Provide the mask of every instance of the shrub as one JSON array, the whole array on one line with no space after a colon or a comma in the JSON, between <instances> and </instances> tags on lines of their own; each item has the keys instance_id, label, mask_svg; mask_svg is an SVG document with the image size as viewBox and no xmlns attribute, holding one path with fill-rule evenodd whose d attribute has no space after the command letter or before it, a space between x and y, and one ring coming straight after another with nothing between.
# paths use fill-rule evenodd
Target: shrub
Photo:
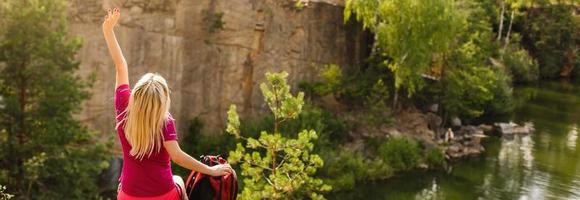
<instances>
[{"instance_id":1,"label":"shrub","mask_svg":"<svg viewBox=\"0 0 580 200\"><path fill-rule=\"evenodd\" d=\"M580 36L580 22L574 15L574 5L568 5L565 3L551 3L548 1L539 1L537 6L533 8L529 8L527 17L523 21L522 41L524 46L538 61L540 68L540 75L543 77L553 78L558 77L564 66L569 65L575 66L577 72L580 62L580 57L578 49L578 45Z\"/></svg>"},{"instance_id":2,"label":"shrub","mask_svg":"<svg viewBox=\"0 0 580 200\"><path fill-rule=\"evenodd\" d=\"M330 94L338 95L341 91L344 77L343 78L342 70L339 65L334 64L324 65L319 75L320 81L314 82L309 86L312 93L318 96L324 96Z\"/></svg>"},{"instance_id":3,"label":"shrub","mask_svg":"<svg viewBox=\"0 0 580 200\"><path fill-rule=\"evenodd\" d=\"M266 73L267 82L260 85L264 97L274 116L273 124L274 128L272 133L262 130L258 139L243 136L240 131L240 121L234 104L228 112L228 122L226 131L231 134L246 141L245 145L238 143L235 151L230 152L228 159L232 164L241 163L242 175L245 176L243 189L239 199L302 199L306 198L317 199L324 199L321 193L331 190L321 179L313 177L318 168L322 167L323 161L318 155L311 153L314 147L312 141L318 139L315 130L301 130L296 139L287 138L280 134L280 125L287 120L295 119L302 112L303 100L303 92L294 97L290 92L290 88L286 82L287 73Z\"/></svg>"},{"instance_id":4,"label":"shrub","mask_svg":"<svg viewBox=\"0 0 580 200\"><path fill-rule=\"evenodd\" d=\"M187 135L183 137L182 143L187 144L183 146L185 151L190 154L195 156L208 155L221 155L227 157L229 151L235 149L236 140L227 134L220 132L214 134L210 134L202 133L203 125L200 119L197 117L191 120Z\"/></svg>"},{"instance_id":5,"label":"shrub","mask_svg":"<svg viewBox=\"0 0 580 200\"><path fill-rule=\"evenodd\" d=\"M407 138L401 137L403 138L393 138L389 139L382 144L379 148L378 153L380 158L381 158L390 166L396 171L402 171L409 170L414 168L418 165L420 158L420 154L421 150L418 143L414 140Z\"/></svg>"},{"instance_id":6,"label":"shrub","mask_svg":"<svg viewBox=\"0 0 580 200\"><path fill-rule=\"evenodd\" d=\"M380 79L372 86L370 94L366 97L365 102L365 106L369 112L367 116L367 120L375 124L391 123L395 120L391 117L391 112L388 103L389 93L388 89L383 80L384 79Z\"/></svg>"},{"instance_id":7,"label":"shrub","mask_svg":"<svg viewBox=\"0 0 580 200\"><path fill-rule=\"evenodd\" d=\"M348 132L349 124L345 123L344 120L338 118L331 113L321 108L310 105L304 105L303 109L296 119L289 121L287 121L279 127L282 135L288 137L296 137L300 130L307 129L316 131L320 137L316 142L316 146L325 145L334 145L340 143L346 142L349 138ZM245 137L256 137L258 133L264 130L271 132L274 130L274 119L270 116L264 116L266 117L250 120L242 121L240 128L240 132L246 134ZM255 135L249 135L253 133Z\"/></svg>"},{"instance_id":8,"label":"shrub","mask_svg":"<svg viewBox=\"0 0 580 200\"><path fill-rule=\"evenodd\" d=\"M534 82L538 80L540 74L539 70L539 66L536 60L530 56L528 52L522 48L514 47L510 47L512 48L507 48L503 55L503 61L505 65L511 74L513 82L518 83L525 83Z\"/></svg>"},{"instance_id":9,"label":"shrub","mask_svg":"<svg viewBox=\"0 0 580 200\"><path fill-rule=\"evenodd\" d=\"M369 67L361 71L345 73L347 75L343 75L343 71L338 65L326 65L320 73L320 80L312 82L302 82L300 85L301 88L306 90L309 95L315 97L325 96L330 94L334 95L335 99L352 107L358 108L362 108L363 112L367 113L365 120L375 124L391 123L393 121L390 108L388 104L391 90L387 84L392 78L385 69L387 67L380 64L383 61L369 61ZM328 123L335 124L331 119Z\"/></svg>"},{"instance_id":10,"label":"shrub","mask_svg":"<svg viewBox=\"0 0 580 200\"><path fill-rule=\"evenodd\" d=\"M214 33L223 29L225 23L223 20L224 12L217 12L208 10L204 10L203 12L202 10L203 18L203 24L206 31L210 33Z\"/></svg>"},{"instance_id":11,"label":"shrub","mask_svg":"<svg viewBox=\"0 0 580 200\"><path fill-rule=\"evenodd\" d=\"M443 165L445 162L445 156L442 149L441 149L437 147L431 149L426 153L425 158L426 163L430 166L435 167L443 166Z\"/></svg>"},{"instance_id":12,"label":"shrub","mask_svg":"<svg viewBox=\"0 0 580 200\"><path fill-rule=\"evenodd\" d=\"M234 150L236 146L236 140L227 134L222 132L210 133L204 133L202 132L204 125L202 121L198 117L194 117L189 123L189 126L185 135L179 141L184 152L185 152L191 155L195 158L197 158L202 155L220 155L224 157L228 156L229 151ZM175 174L183 176L187 176L191 171L173 163L172 162L173 166L172 167Z\"/></svg>"},{"instance_id":13,"label":"shrub","mask_svg":"<svg viewBox=\"0 0 580 200\"><path fill-rule=\"evenodd\" d=\"M331 185L334 191L347 190L353 189L358 181L368 182L368 181L385 179L393 175L392 169L381 159L368 159L360 153L345 149L329 149L320 153L325 162L325 164L319 173L327 183Z\"/></svg>"}]
</instances>

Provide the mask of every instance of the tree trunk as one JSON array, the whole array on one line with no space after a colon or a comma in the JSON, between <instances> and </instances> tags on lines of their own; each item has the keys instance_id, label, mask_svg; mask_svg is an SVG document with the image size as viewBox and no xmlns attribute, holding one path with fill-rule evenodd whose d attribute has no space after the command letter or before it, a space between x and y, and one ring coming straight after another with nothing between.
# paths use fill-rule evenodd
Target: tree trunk
<instances>
[{"instance_id":1,"label":"tree trunk","mask_svg":"<svg viewBox=\"0 0 580 200\"><path fill-rule=\"evenodd\" d=\"M515 11L513 10L512 10L510 18L510 22L509 24L508 31L505 38L504 50L506 49L509 43L510 39L510 35L512 28L514 15Z\"/></svg>"},{"instance_id":2,"label":"tree trunk","mask_svg":"<svg viewBox=\"0 0 580 200\"><path fill-rule=\"evenodd\" d=\"M503 29L503 25L505 9L505 4L503 0L500 0L501 11L500 14L500 23L498 29L498 33L497 42L499 43L501 40L502 33Z\"/></svg>"},{"instance_id":3,"label":"tree trunk","mask_svg":"<svg viewBox=\"0 0 580 200\"><path fill-rule=\"evenodd\" d=\"M396 111L397 110L398 100L398 93L399 89L395 89L393 101L393 106L392 104L393 108L393 111Z\"/></svg>"}]
</instances>

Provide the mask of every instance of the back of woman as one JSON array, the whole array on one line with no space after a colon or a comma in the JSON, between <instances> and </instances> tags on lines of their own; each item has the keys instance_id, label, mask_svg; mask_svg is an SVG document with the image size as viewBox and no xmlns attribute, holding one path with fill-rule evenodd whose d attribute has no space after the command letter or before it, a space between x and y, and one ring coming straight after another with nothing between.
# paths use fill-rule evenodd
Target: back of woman
<instances>
[{"instance_id":1,"label":"back of woman","mask_svg":"<svg viewBox=\"0 0 580 200\"><path fill-rule=\"evenodd\" d=\"M157 196L162 195L172 190L175 186L173 180L171 168L170 158L165 148L161 147L159 152L152 152L150 156L139 159L130 153L132 148L125 136L125 121L127 118L127 108L131 92L129 85L124 84L117 88L115 94L115 105L118 137L122 147L124 163L121 178L121 184L124 192L132 196ZM168 116L163 125L162 133L164 141L173 140L177 140L177 136L173 119Z\"/></svg>"},{"instance_id":2,"label":"back of woman","mask_svg":"<svg viewBox=\"0 0 580 200\"><path fill-rule=\"evenodd\" d=\"M187 200L187 197L183 194L184 188L183 180L177 176L173 176L171 169L171 161L185 168L213 176L221 176L229 174L233 171L230 166L226 164L217 165L210 167L196 160L181 150L178 143L174 120L169 114L169 110L171 101L169 88L165 79L157 74L148 73L141 77L132 90L129 84L128 67L113 30L120 16L120 10L115 7L114 11L109 9L102 26L103 32L108 49L114 63L116 71L115 102L117 133L123 152L123 165L117 199L128 200L141 200L164 199L175 200L182 199Z\"/></svg>"}]
</instances>

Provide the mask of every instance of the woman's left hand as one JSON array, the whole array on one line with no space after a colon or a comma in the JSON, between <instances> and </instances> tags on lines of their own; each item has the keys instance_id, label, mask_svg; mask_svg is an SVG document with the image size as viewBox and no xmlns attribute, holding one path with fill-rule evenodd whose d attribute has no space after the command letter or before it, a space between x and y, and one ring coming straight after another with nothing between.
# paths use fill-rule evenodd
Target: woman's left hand
<instances>
[{"instance_id":1,"label":"woman's left hand","mask_svg":"<svg viewBox=\"0 0 580 200\"><path fill-rule=\"evenodd\" d=\"M210 167L210 173L207 175L216 176L222 176L227 175L233 173L233 170L229 164L219 164L221 165L217 165Z\"/></svg>"}]
</instances>

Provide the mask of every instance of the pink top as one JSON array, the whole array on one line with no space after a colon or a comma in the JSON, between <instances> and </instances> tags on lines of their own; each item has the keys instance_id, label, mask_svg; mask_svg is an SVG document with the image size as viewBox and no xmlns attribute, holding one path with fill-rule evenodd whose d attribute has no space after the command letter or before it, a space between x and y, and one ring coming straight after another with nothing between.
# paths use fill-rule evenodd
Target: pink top
<instances>
[{"instance_id":1,"label":"pink top","mask_svg":"<svg viewBox=\"0 0 580 200\"><path fill-rule=\"evenodd\" d=\"M167 193L174 189L175 185L173 181L169 155L163 147L159 153L154 152L150 157L146 157L139 161L129 154L131 147L127 140L123 129L124 123L122 123L117 130L118 135L123 151L123 166L121 176L121 188L123 192L129 195L137 197L148 197L159 196ZM115 98L115 110L117 115L116 122L119 123L125 116L124 110L126 110L131 92L128 84L124 84L116 87ZM170 116L163 131L164 141L177 140L177 136L174 123L174 119Z\"/></svg>"}]
</instances>

